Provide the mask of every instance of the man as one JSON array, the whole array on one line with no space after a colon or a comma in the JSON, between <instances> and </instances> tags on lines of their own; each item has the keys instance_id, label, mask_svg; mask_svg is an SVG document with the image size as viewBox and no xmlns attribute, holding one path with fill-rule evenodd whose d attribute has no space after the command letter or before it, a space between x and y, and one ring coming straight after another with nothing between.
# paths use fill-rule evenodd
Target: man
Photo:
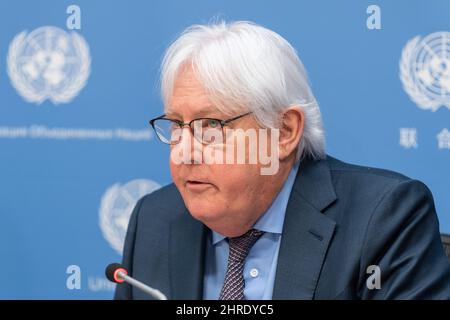
<instances>
[{"instance_id":1,"label":"man","mask_svg":"<svg viewBox=\"0 0 450 320\"><path fill-rule=\"evenodd\" d=\"M287 41L272 31L248 22L189 27L169 48L163 61L161 83L165 114L151 121L157 136L171 147L170 168L174 183L142 198L137 204L132 214L125 243L123 263L133 277L163 292L170 299L450 299L450 266L440 241L438 222L431 193L424 184L394 172L347 164L326 155L324 137L319 107L309 87L305 71L295 51ZM116 299L147 299L146 294L126 284L119 284L115 295ZM245 135L240 145L235 143L244 131ZM267 154L261 153L265 146Z\"/></svg>"}]
</instances>

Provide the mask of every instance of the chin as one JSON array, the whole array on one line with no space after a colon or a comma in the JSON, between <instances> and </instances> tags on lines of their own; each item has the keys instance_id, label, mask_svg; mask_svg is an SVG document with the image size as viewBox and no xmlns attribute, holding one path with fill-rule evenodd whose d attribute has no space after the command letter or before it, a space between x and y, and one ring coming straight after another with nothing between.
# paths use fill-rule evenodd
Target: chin
<instances>
[{"instance_id":1,"label":"chin","mask_svg":"<svg viewBox=\"0 0 450 320\"><path fill-rule=\"evenodd\" d=\"M223 214L222 210L208 200L203 199L201 200L197 200L185 201L187 207L191 215L196 219L201 221L206 224L206 223L215 221L222 217L224 213Z\"/></svg>"}]
</instances>

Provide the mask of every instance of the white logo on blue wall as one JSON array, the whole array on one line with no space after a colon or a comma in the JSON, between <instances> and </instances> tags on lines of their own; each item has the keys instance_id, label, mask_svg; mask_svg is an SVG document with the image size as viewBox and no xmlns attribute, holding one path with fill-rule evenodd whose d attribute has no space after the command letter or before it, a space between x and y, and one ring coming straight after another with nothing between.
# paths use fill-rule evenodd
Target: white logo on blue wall
<instances>
[{"instance_id":1,"label":"white logo on blue wall","mask_svg":"<svg viewBox=\"0 0 450 320\"><path fill-rule=\"evenodd\" d=\"M108 188L102 197L99 213L99 222L103 235L110 245L117 253L122 254L127 228L131 214L138 200L145 195L150 193L160 188L159 184L151 180L143 179L136 179L138 180L133 180L123 185L117 183Z\"/></svg>"},{"instance_id":2,"label":"white logo on blue wall","mask_svg":"<svg viewBox=\"0 0 450 320\"><path fill-rule=\"evenodd\" d=\"M55 104L68 103L76 96L85 85L89 76L91 60L88 45L81 35L74 32L69 33L59 28L51 26L45 26L37 29L28 34L24 31L17 35L10 44L7 59L7 70L12 84L18 92L26 101L39 104L48 99Z\"/></svg>"},{"instance_id":3,"label":"white logo on blue wall","mask_svg":"<svg viewBox=\"0 0 450 320\"><path fill-rule=\"evenodd\" d=\"M413 102L423 109L435 111L444 106L450 109L450 32L435 32L423 38L417 36L409 41L403 49L400 62L400 77L403 87Z\"/></svg>"}]
</instances>

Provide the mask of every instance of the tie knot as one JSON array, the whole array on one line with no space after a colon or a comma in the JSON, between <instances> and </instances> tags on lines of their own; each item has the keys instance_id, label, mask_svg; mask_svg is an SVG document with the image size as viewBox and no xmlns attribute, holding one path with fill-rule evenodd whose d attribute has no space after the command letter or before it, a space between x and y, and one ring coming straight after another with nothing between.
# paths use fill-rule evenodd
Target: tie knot
<instances>
[{"instance_id":1,"label":"tie knot","mask_svg":"<svg viewBox=\"0 0 450 320\"><path fill-rule=\"evenodd\" d=\"M232 260L236 260L240 261L245 259L254 243L261 237L264 232L255 229L251 229L239 237L229 238L229 245L230 251L229 258Z\"/></svg>"}]
</instances>

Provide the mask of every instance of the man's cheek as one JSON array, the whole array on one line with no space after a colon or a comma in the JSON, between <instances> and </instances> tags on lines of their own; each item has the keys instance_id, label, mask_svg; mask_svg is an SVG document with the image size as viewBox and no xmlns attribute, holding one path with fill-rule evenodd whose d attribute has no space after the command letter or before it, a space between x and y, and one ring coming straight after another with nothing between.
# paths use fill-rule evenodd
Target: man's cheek
<instances>
[{"instance_id":1,"label":"man's cheek","mask_svg":"<svg viewBox=\"0 0 450 320\"><path fill-rule=\"evenodd\" d=\"M182 183L182 179L176 176L173 176L173 181L175 184L177 188L180 192L184 192L185 191L185 187L183 181Z\"/></svg>"}]
</instances>

